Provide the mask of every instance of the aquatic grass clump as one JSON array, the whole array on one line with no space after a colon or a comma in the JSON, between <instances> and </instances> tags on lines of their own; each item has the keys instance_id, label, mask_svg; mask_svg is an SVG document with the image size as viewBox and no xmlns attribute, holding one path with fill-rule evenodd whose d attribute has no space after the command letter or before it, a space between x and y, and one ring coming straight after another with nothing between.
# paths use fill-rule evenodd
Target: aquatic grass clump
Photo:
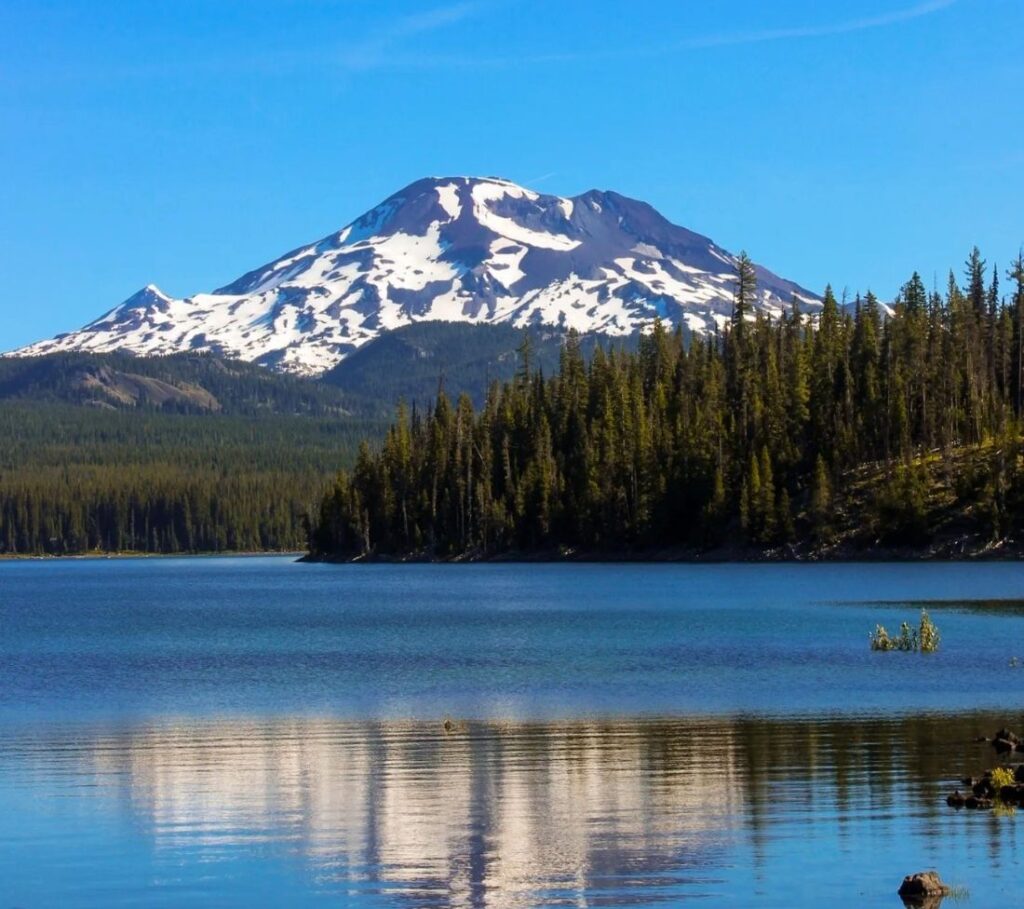
<instances>
[{"instance_id":1,"label":"aquatic grass clump","mask_svg":"<svg viewBox=\"0 0 1024 909\"><path fill-rule=\"evenodd\" d=\"M871 635L871 649L881 651L909 651L917 649L916 637L907 622L903 622L898 636L892 637L885 627L879 624Z\"/></svg>"},{"instance_id":2,"label":"aquatic grass clump","mask_svg":"<svg viewBox=\"0 0 1024 909\"><path fill-rule=\"evenodd\" d=\"M886 651L895 649L893 642L884 626L878 623L875 630L870 636L871 650Z\"/></svg>"},{"instance_id":3,"label":"aquatic grass clump","mask_svg":"<svg viewBox=\"0 0 1024 909\"><path fill-rule=\"evenodd\" d=\"M934 652L938 650L941 638L937 627L932 621L926 610L922 608L919 626L916 630L906 621L902 622L898 636L892 636L883 625L879 624L870 636L871 649L879 651Z\"/></svg>"},{"instance_id":4,"label":"aquatic grass clump","mask_svg":"<svg viewBox=\"0 0 1024 909\"><path fill-rule=\"evenodd\" d=\"M1007 767L997 767L992 770L990 774L991 785L997 793L1004 787L1014 785L1016 781L1013 771Z\"/></svg>"},{"instance_id":5,"label":"aquatic grass clump","mask_svg":"<svg viewBox=\"0 0 1024 909\"><path fill-rule=\"evenodd\" d=\"M928 653L937 651L940 643L940 634L937 627L931 620L926 610L922 608L920 623L918 633L918 639L921 652Z\"/></svg>"}]
</instances>

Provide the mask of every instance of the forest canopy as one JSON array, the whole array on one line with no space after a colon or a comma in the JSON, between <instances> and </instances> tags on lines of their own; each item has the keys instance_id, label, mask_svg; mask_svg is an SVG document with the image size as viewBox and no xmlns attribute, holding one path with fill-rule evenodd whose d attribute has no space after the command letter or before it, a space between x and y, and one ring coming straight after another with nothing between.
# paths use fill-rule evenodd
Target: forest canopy
<instances>
[{"instance_id":1,"label":"forest canopy","mask_svg":"<svg viewBox=\"0 0 1024 909\"><path fill-rule=\"evenodd\" d=\"M973 250L966 263L963 285L952 272L943 293L928 290L915 272L889 309L870 294L841 306L830 287L813 318L798 301L779 319L754 310L756 275L750 258L739 256L732 321L716 335L687 339L658 322L633 352L599 349L585 359L579 336L569 333L556 375L546 377L533 368L528 335L520 349L520 370L511 382L492 384L480 409L464 394L453 404L443 392L428 412L412 412L403 405L381 446L362 445L353 469L340 473L321 504L309 544L312 557L410 556L445 558L568 548L610 553L676 546L710 548L731 541L761 547L830 539L834 498L850 471L867 464L889 465L873 501L878 534L917 544L929 533L923 509L930 480L920 461L929 452L946 454L999 439L997 463L971 479L972 512L992 536L1011 532L1021 515L1023 481L1017 452L1024 395L1024 257L1007 270L1010 296L1001 296L998 271Z\"/></svg>"}]
</instances>

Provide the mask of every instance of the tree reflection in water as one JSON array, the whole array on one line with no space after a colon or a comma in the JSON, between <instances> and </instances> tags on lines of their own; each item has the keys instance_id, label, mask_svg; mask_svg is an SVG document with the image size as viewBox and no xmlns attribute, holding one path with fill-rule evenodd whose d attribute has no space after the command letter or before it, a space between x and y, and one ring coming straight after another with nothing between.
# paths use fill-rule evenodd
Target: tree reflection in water
<instances>
[{"instance_id":1,"label":"tree reflection in water","mask_svg":"<svg viewBox=\"0 0 1024 909\"><path fill-rule=\"evenodd\" d=\"M1015 818L953 813L942 801L951 781L990 763L990 755L972 740L1015 717L972 715L822 720L746 718L456 724L450 733L440 723L352 722L312 719L185 723L10 736L0 748L3 793L31 784L39 800L74 797L80 824L94 813L113 814L143 836L164 872L185 880L201 865L204 880L222 874L260 874L264 863L291 865L302 882L295 906L343 895L352 903L429 906L533 906L539 903L630 904L703 896L769 905L818 905L823 888L841 888L868 900L891 900L903 873L937 865L952 882L968 884L975 897L1015 867ZM97 837L96 849L117 847Z\"/></svg>"}]
</instances>

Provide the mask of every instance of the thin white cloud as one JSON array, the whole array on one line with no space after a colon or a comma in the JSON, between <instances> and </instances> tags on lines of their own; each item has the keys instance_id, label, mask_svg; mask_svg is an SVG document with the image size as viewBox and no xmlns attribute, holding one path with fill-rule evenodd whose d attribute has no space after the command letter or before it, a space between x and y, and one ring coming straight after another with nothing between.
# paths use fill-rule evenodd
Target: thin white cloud
<instances>
[{"instance_id":1,"label":"thin white cloud","mask_svg":"<svg viewBox=\"0 0 1024 909\"><path fill-rule=\"evenodd\" d=\"M480 12L485 4L476 0L466 1L435 8L396 19L384 30L377 34L345 48L338 53L335 63L350 69L373 69L391 62L391 50L408 38L456 24Z\"/></svg>"},{"instance_id":2,"label":"thin white cloud","mask_svg":"<svg viewBox=\"0 0 1024 909\"><path fill-rule=\"evenodd\" d=\"M546 63L575 63L663 57L683 51L790 40L821 38L883 28L929 16L954 6L960 0L926 0L915 5L876 15L817 25L789 26L758 30L693 36L665 43L627 48L617 47L512 57L496 56L485 57L438 55L397 54L379 62L386 65L420 67L496 67Z\"/></svg>"},{"instance_id":3,"label":"thin white cloud","mask_svg":"<svg viewBox=\"0 0 1024 909\"><path fill-rule=\"evenodd\" d=\"M953 6L959 0L929 0L914 6L874 16L815 26L783 27L743 33L730 33L687 40L675 45L677 49L710 47L767 42L779 40L824 37L881 28L924 17Z\"/></svg>"},{"instance_id":4,"label":"thin white cloud","mask_svg":"<svg viewBox=\"0 0 1024 909\"><path fill-rule=\"evenodd\" d=\"M470 53L438 54L407 49L416 40L502 6L507 0L461 0L385 21L378 30L348 43L332 43L301 49L265 49L257 55L247 51L220 51L215 56L150 58L142 61L120 62L86 69L79 65L52 65L47 71L50 78L104 78L171 77L202 74L252 72L272 73L287 70L317 68L352 74L386 68L458 69L463 68L504 68L546 64L607 62L665 57L687 51L757 43L820 38L884 28L932 15L956 5L961 0L929 0L883 14L815 25L782 26L769 29L690 36L663 43L629 47L604 47L538 54L474 56ZM0 79L7 81L11 74L0 69ZM9 81L20 82L29 76L16 76ZM30 79L38 81L39 73L32 73Z\"/></svg>"},{"instance_id":5,"label":"thin white cloud","mask_svg":"<svg viewBox=\"0 0 1024 909\"><path fill-rule=\"evenodd\" d=\"M557 172L549 172L523 182L525 186L530 187L534 186L540 183L551 179L557 175Z\"/></svg>"},{"instance_id":6,"label":"thin white cloud","mask_svg":"<svg viewBox=\"0 0 1024 909\"><path fill-rule=\"evenodd\" d=\"M141 60L117 60L110 64L84 67L80 64L55 64L47 68L47 75L64 79L166 77L250 73L276 73L314 68L331 71L356 73L402 63L402 46L415 38L453 26L494 6L496 0L461 0L399 17L389 17L368 33L342 42L325 35L322 43L301 47L262 48L259 53L244 49L220 48L216 54L187 55L180 52L171 55L166 48ZM0 80L6 81L8 74L0 67ZM37 81L40 75L33 73L30 78ZM18 81L24 81L30 77L17 76Z\"/></svg>"}]
</instances>

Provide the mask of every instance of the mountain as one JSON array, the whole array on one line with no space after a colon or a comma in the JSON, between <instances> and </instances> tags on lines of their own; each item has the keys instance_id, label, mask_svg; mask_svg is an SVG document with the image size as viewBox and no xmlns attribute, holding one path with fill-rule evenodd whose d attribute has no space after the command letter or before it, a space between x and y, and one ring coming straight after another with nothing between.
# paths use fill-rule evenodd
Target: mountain
<instances>
[{"instance_id":1,"label":"mountain","mask_svg":"<svg viewBox=\"0 0 1024 909\"><path fill-rule=\"evenodd\" d=\"M649 205L612 192L592 190L571 199L539 194L500 178L424 178L403 189L338 232L297 249L213 292L175 300L151 284L84 328L14 351L17 356L69 351L127 351L142 355L165 355L189 351L254 362L284 372L313 375L329 370L358 348L383 333L411 323L433 321L542 326L619 336L630 335L659 317L692 332L711 332L729 319L734 286L734 257L705 237L670 223ZM759 266L759 308L777 315L796 297L808 311L819 307L817 296Z\"/></svg>"}]
</instances>

